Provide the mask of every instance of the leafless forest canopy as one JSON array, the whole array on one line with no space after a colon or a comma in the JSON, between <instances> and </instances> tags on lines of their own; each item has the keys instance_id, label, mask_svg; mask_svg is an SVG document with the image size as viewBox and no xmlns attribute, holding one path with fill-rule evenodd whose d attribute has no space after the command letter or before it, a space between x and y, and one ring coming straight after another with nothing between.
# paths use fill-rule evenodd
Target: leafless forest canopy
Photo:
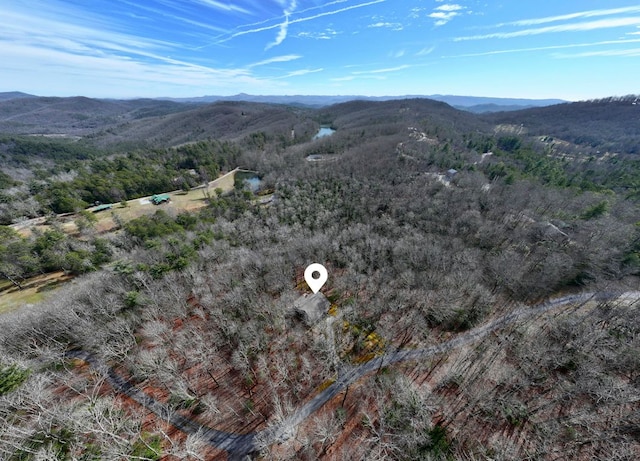
<instances>
[{"instance_id":1,"label":"leafless forest canopy","mask_svg":"<svg viewBox=\"0 0 640 461\"><path fill-rule=\"evenodd\" d=\"M233 459L243 454L243 440L255 459L397 460L640 459L640 321L637 291L640 272L640 179L638 110L632 99L621 98L478 116L435 101L417 99L380 102L354 101L319 109L235 102L196 106L171 102L33 98L0 102L0 271L3 297L27 287L32 277L61 270L74 277L41 302L0 314L0 459ZM229 193L202 188L200 211L172 212L158 206L156 213L118 222L118 230L100 231L95 214L82 210L97 202L125 206L129 200L174 190L190 191L237 166L259 173L260 191L252 192L239 180ZM326 265L330 275L322 291L332 306L319 323L309 326L291 308L308 291L301 274L312 261ZM396 352L433 348L434 352L415 360L384 362ZM336 391L304 419L298 412L317 397ZM41 218L47 227L23 234L18 223ZM218 443L213 430L243 437L235 444ZM340 381L371 363L381 364L351 382ZM321 124L337 130L330 137L312 140ZM544 304L574 294L576 302ZM71 233L64 224L71 218L76 225Z\"/></svg>"}]
</instances>

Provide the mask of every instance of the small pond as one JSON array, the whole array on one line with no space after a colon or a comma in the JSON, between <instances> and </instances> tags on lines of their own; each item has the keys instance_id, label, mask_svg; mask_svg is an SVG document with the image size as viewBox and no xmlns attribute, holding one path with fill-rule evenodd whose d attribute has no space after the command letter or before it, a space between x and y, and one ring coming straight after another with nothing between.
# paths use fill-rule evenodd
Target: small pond
<instances>
[{"instance_id":1,"label":"small pond","mask_svg":"<svg viewBox=\"0 0 640 461\"><path fill-rule=\"evenodd\" d=\"M251 191L255 193L259 190L262 184L262 180L255 172L247 171L238 171L235 176L235 187L240 188L247 187Z\"/></svg>"},{"instance_id":2,"label":"small pond","mask_svg":"<svg viewBox=\"0 0 640 461\"><path fill-rule=\"evenodd\" d=\"M249 178L248 178L244 180L245 184L247 184L249 188L252 192L254 192L258 191L260 187L262 182L260 178L256 176L253 177Z\"/></svg>"},{"instance_id":3,"label":"small pond","mask_svg":"<svg viewBox=\"0 0 640 461\"><path fill-rule=\"evenodd\" d=\"M318 139L331 135L336 131L328 126L321 126L320 130L318 132L313 138L313 140Z\"/></svg>"}]
</instances>

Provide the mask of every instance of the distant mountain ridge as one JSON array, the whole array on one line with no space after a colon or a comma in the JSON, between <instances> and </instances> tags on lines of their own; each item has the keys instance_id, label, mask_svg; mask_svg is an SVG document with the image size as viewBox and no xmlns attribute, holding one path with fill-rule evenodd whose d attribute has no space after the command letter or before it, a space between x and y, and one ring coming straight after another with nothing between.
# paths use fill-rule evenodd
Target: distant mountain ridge
<instances>
[{"instance_id":1,"label":"distant mountain ridge","mask_svg":"<svg viewBox=\"0 0 640 461\"><path fill-rule=\"evenodd\" d=\"M468 110L472 112L493 112L513 110L518 110L531 107L541 107L567 102L560 99L535 99L480 97L472 96L442 95L438 94L432 95L377 96L345 95L284 95L280 96L260 95L252 95L244 93L231 96L217 96L213 95L191 98L158 98L177 102L208 103L220 101L236 101L283 104L304 106L318 108L355 100L376 101L384 101L421 98L440 101L462 110Z\"/></svg>"},{"instance_id":2,"label":"distant mountain ridge","mask_svg":"<svg viewBox=\"0 0 640 461\"><path fill-rule=\"evenodd\" d=\"M120 100L94 99L80 96L72 97L40 97L16 93L0 93L0 133L23 134L62 134L83 136L108 127L144 118L161 116L192 109L201 105L151 99Z\"/></svg>"},{"instance_id":3,"label":"distant mountain ridge","mask_svg":"<svg viewBox=\"0 0 640 461\"><path fill-rule=\"evenodd\" d=\"M423 98L444 102L456 108L476 113L494 112L518 110L534 107L541 107L568 102L560 99L539 99L483 97L433 94L435 95L372 96L352 95L254 95L243 93L230 96L222 96L210 95L187 98L174 98L170 97L152 98L136 98L132 100L147 101L167 101L180 103L203 104L221 101L234 101L281 104L314 108L320 108L354 100L381 101ZM0 101L29 98L37 98L41 97L17 91L11 92L0 92ZM108 101L128 101L109 98L92 98L97 100Z\"/></svg>"},{"instance_id":4,"label":"distant mountain ridge","mask_svg":"<svg viewBox=\"0 0 640 461\"><path fill-rule=\"evenodd\" d=\"M299 135L313 129L308 123L301 124L296 121L299 114L307 113L319 123L332 123L345 127L357 122L364 127L387 119L396 121L406 107L422 114L421 118L447 125L446 120L457 129L491 131L496 127L519 127L519 135L557 138L594 151L640 154L640 96L611 97L606 99L546 105L557 100L543 100L484 98L459 96L383 97L363 98L344 96L253 96L244 94L218 99L214 96L173 100L161 99L95 99L83 97L39 97L14 92L0 94L0 133L10 135L27 134L85 137L98 146L143 142L149 145L173 145L210 138L231 138L246 136L255 131L270 131L286 138L294 127ZM216 101L207 102L206 97Z\"/></svg>"},{"instance_id":5,"label":"distant mountain ridge","mask_svg":"<svg viewBox=\"0 0 640 461\"><path fill-rule=\"evenodd\" d=\"M6 101L14 99L35 98L39 96L37 96L17 91L13 91L11 92L0 92L0 101Z\"/></svg>"}]
</instances>

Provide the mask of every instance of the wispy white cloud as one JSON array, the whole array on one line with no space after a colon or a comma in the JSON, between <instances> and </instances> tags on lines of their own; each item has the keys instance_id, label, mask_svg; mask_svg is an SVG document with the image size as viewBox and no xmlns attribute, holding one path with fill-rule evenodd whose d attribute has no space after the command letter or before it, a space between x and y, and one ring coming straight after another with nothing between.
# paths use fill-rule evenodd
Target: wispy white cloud
<instances>
[{"instance_id":1,"label":"wispy white cloud","mask_svg":"<svg viewBox=\"0 0 640 461\"><path fill-rule=\"evenodd\" d=\"M299 55L285 55L244 67L236 66L214 67L191 62L181 54L184 48L181 44L134 35L114 30L123 28L97 15L63 6L58 10L38 10L38 14L30 14L18 8L6 9L0 17L0 60L4 69L0 73L0 87L14 88L18 82L40 94L88 94L117 97L149 96L167 94L211 94L212 81L219 92L236 92L239 85L272 90L282 84L254 75L252 68L272 62L285 62L299 59Z\"/></svg>"},{"instance_id":2,"label":"wispy white cloud","mask_svg":"<svg viewBox=\"0 0 640 461\"><path fill-rule=\"evenodd\" d=\"M170 88L173 96L188 93L205 94L211 87L211 82L215 81L219 91L226 89L230 93L235 92L239 85L251 85L257 88L263 88L272 84L253 75L246 69L217 69L195 65L176 60L153 61L134 59L124 56L106 53L102 55L84 55L56 49L52 49L22 44L12 44L2 47L0 54L4 62L11 62L10 66L5 67L0 75L0 87L15 87L17 81L43 94L51 94L52 91L58 94L76 95L90 93L106 97L160 96ZM41 74L32 72L35 67L48 76L44 80ZM70 74L74 76L73 80L68 79ZM162 94L155 88L162 88Z\"/></svg>"},{"instance_id":3,"label":"wispy white cloud","mask_svg":"<svg viewBox=\"0 0 640 461\"><path fill-rule=\"evenodd\" d=\"M382 75L362 75L354 76L356 75L352 75L348 76L331 78L330 81L337 82L346 82L353 81L358 79L381 80L386 80L386 77Z\"/></svg>"},{"instance_id":4,"label":"wispy white cloud","mask_svg":"<svg viewBox=\"0 0 640 461\"><path fill-rule=\"evenodd\" d=\"M576 43L572 44L556 45L537 47L520 48L512 49L487 51L485 52L461 54L457 55L443 56L444 58L477 57L504 54L521 53L528 52L545 51L561 49L565 49L585 47L591 47L611 45L619 45L629 43L640 43L640 39L625 39L623 40L603 41L588 43Z\"/></svg>"},{"instance_id":5,"label":"wispy white cloud","mask_svg":"<svg viewBox=\"0 0 640 461\"><path fill-rule=\"evenodd\" d=\"M358 77L351 75L350 76L336 77L330 79L331 81L336 82L343 82L352 81L356 79Z\"/></svg>"},{"instance_id":6,"label":"wispy white cloud","mask_svg":"<svg viewBox=\"0 0 640 461\"><path fill-rule=\"evenodd\" d=\"M187 24L193 25L200 28L214 31L218 33L228 33L227 29L215 26L198 21L192 20L187 18L172 16L171 19L186 23Z\"/></svg>"},{"instance_id":7,"label":"wispy white cloud","mask_svg":"<svg viewBox=\"0 0 640 461\"><path fill-rule=\"evenodd\" d=\"M635 32L628 32L624 35L640 35L640 30L639 30ZM638 26L637 29L640 29L640 26Z\"/></svg>"},{"instance_id":8,"label":"wispy white cloud","mask_svg":"<svg viewBox=\"0 0 640 461\"><path fill-rule=\"evenodd\" d=\"M428 15L428 16L433 19L438 19L435 23L436 26L441 26L447 24L451 19L457 15L457 13L434 12Z\"/></svg>"},{"instance_id":9,"label":"wispy white cloud","mask_svg":"<svg viewBox=\"0 0 640 461\"><path fill-rule=\"evenodd\" d=\"M276 63L288 62L296 60L303 57L300 55L283 55L256 62L245 67L252 68L271 64Z\"/></svg>"},{"instance_id":10,"label":"wispy white cloud","mask_svg":"<svg viewBox=\"0 0 640 461\"><path fill-rule=\"evenodd\" d=\"M288 78L302 76L314 73L316 73L324 71L324 68L320 68L316 69L303 69L292 71L284 75L279 77L274 77L277 79L286 79Z\"/></svg>"},{"instance_id":11,"label":"wispy white cloud","mask_svg":"<svg viewBox=\"0 0 640 461\"><path fill-rule=\"evenodd\" d=\"M353 71L348 75L340 77L331 78L330 80L336 82L344 82L353 81L357 79L368 79L383 80L387 78L386 75L392 73L401 71L413 67L409 65L402 65L400 66L393 67L374 69L365 70L359 71Z\"/></svg>"},{"instance_id":12,"label":"wispy white cloud","mask_svg":"<svg viewBox=\"0 0 640 461\"><path fill-rule=\"evenodd\" d=\"M0 19L0 39L7 44L23 44L42 47L46 49L59 49L77 53L98 54L117 51L135 55L148 56L150 53L175 49L177 45L170 42L136 36L110 30L104 27L92 27L95 23L90 22L86 25L80 25L52 16L33 16L14 11L4 11Z\"/></svg>"},{"instance_id":13,"label":"wispy white cloud","mask_svg":"<svg viewBox=\"0 0 640 461\"><path fill-rule=\"evenodd\" d=\"M439 11L444 11L448 12L457 11L464 9L464 7L458 4L445 4L434 8Z\"/></svg>"},{"instance_id":14,"label":"wispy white cloud","mask_svg":"<svg viewBox=\"0 0 640 461\"><path fill-rule=\"evenodd\" d=\"M453 41L485 40L483 39L502 39L544 34L551 33L570 32L589 31L601 29L614 28L638 25L640 24L640 17L626 17L624 18L603 19L599 20L551 26L536 28L531 28L509 32L500 32L480 35L456 37Z\"/></svg>"},{"instance_id":15,"label":"wispy white cloud","mask_svg":"<svg viewBox=\"0 0 640 461\"><path fill-rule=\"evenodd\" d=\"M274 41L267 44L264 50L267 50L273 47L281 44L285 39L287 35L289 23L289 18L288 14L287 14L283 23L281 23L279 27L279 31Z\"/></svg>"},{"instance_id":16,"label":"wispy white cloud","mask_svg":"<svg viewBox=\"0 0 640 461\"><path fill-rule=\"evenodd\" d=\"M154 8L147 5L144 5L139 2L130 2L126 0L121 0L123 3L131 8L142 11L148 14L150 13L148 20L154 21L150 16L164 18L168 20L182 22L186 24L194 25L200 28L214 31L220 33L228 33L229 31L227 28L216 26L184 17L169 9L164 10L159 8ZM140 17L136 13L128 12L127 15L134 17ZM170 5L174 8L177 6L173 3L167 5Z\"/></svg>"},{"instance_id":17,"label":"wispy white cloud","mask_svg":"<svg viewBox=\"0 0 640 461\"><path fill-rule=\"evenodd\" d=\"M425 8L419 7L414 7L409 10L409 18L413 19L417 19L421 18L423 13L425 10Z\"/></svg>"},{"instance_id":18,"label":"wispy white cloud","mask_svg":"<svg viewBox=\"0 0 640 461\"><path fill-rule=\"evenodd\" d=\"M241 36L246 31L252 32L250 31L256 30L257 32L277 28L280 23L272 24L276 21L284 20L284 16L273 18L273 17L256 22L246 24L239 26L233 31L229 33L229 36L233 38L238 32ZM300 15L323 8L327 8L332 6L350 1L348 0L335 0L319 6L311 7L297 11L296 14ZM254 5L259 5L256 0L254 0ZM286 6L281 1L281 5ZM228 41L228 38L224 39Z\"/></svg>"},{"instance_id":19,"label":"wispy white cloud","mask_svg":"<svg viewBox=\"0 0 640 461\"><path fill-rule=\"evenodd\" d=\"M288 25L311 21L322 17L326 17L369 6L386 2L388 0L372 0L367 2L361 3L330 11L319 13L313 15L289 20ZM238 37L240 36L281 28L281 23L258 27L257 27L232 33L228 36L221 39L216 43L222 43ZM330 5L331 5L343 2L331 2Z\"/></svg>"},{"instance_id":20,"label":"wispy white cloud","mask_svg":"<svg viewBox=\"0 0 640 461\"><path fill-rule=\"evenodd\" d=\"M451 4L447 3L436 7L433 12L427 15L429 17L436 20L435 25L440 26L445 25L455 17L460 15L461 11L466 8L458 4Z\"/></svg>"},{"instance_id":21,"label":"wispy white cloud","mask_svg":"<svg viewBox=\"0 0 640 461\"><path fill-rule=\"evenodd\" d=\"M569 58L602 57L635 57L640 56L640 48L633 48L631 49L601 50L595 51L589 51L585 52L568 54L562 53L554 53L551 57L558 58Z\"/></svg>"},{"instance_id":22,"label":"wispy white cloud","mask_svg":"<svg viewBox=\"0 0 640 461\"><path fill-rule=\"evenodd\" d=\"M519 26L525 26L536 25L582 18L596 17L640 12L640 6L633 6L629 7L606 9L592 10L573 13L569 14L538 18L520 20L498 24L498 26L512 25Z\"/></svg>"},{"instance_id":23,"label":"wispy white cloud","mask_svg":"<svg viewBox=\"0 0 640 461\"><path fill-rule=\"evenodd\" d=\"M485 52L443 56L443 58L477 57L505 54L522 53L528 52L547 51L563 49L580 48L585 48L610 45L617 45L629 43L640 43L640 39L631 39L627 40L603 41L599 42L558 45L535 47L521 48L501 50L494 50Z\"/></svg>"},{"instance_id":24,"label":"wispy white cloud","mask_svg":"<svg viewBox=\"0 0 640 461\"><path fill-rule=\"evenodd\" d=\"M404 29L404 28L403 24L396 22L376 22L378 23L374 23L367 26L369 28L386 28L391 29L395 31L400 31Z\"/></svg>"},{"instance_id":25,"label":"wispy white cloud","mask_svg":"<svg viewBox=\"0 0 640 461\"><path fill-rule=\"evenodd\" d=\"M425 56L430 54L435 50L435 46L430 46L432 47L427 47L422 49L416 53L416 56Z\"/></svg>"},{"instance_id":26,"label":"wispy white cloud","mask_svg":"<svg viewBox=\"0 0 640 461\"><path fill-rule=\"evenodd\" d=\"M373 0L366 2L349 6L335 10L326 12L319 13L315 15L296 19L291 21L291 23L299 23L314 20L319 18L333 15L338 14L345 12L386 2L388 0ZM341 2L334 2L330 4L343 3Z\"/></svg>"},{"instance_id":27,"label":"wispy white cloud","mask_svg":"<svg viewBox=\"0 0 640 461\"><path fill-rule=\"evenodd\" d=\"M412 67L409 65L400 65L402 66L398 66L389 68L384 68L372 70L362 71L355 71L351 73L354 75L379 74L386 73L395 72L403 70Z\"/></svg>"},{"instance_id":28,"label":"wispy white cloud","mask_svg":"<svg viewBox=\"0 0 640 461\"><path fill-rule=\"evenodd\" d=\"M267 44L266 48L267 50L275 46L279 45L286 39L288 31L289 23L289 19L290 15L294 12L297 6L297 0L292 0L288 7L284 11L284 21L280 24L278 33L274 41Z\"/></svg>"},{"instance_id":29,"label":"wispy white cloud","mask_svg":"<svg viewBox=\"0 0 640 461\"><path fill-rule=\"evenodd\" d=\"M214 0L195 0L199 3L217 10L229 12L234 12L246 14L251 14L253 13L249 10L236 5L234 5L228 2L221 2Z\"/></svg>"},{"instance_id":30,"label":"wispy white cloud","mask_svg":"<svg viewBox=\"0 0 640 461\"><path fill-rule=\"evenodd\" d=\"M303 38L321 40L330 40L336 37L340 34L332 29L329 28L325 30L318 32L311 32L305 31L301 32L296 35L299 38Z\"/></svg>"}]
</instances>

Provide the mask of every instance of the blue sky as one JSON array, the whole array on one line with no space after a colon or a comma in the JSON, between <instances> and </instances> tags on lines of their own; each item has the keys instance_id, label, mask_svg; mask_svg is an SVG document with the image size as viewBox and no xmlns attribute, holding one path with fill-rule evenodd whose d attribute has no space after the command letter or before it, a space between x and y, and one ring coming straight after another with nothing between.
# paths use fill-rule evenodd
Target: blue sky
<instances>
[{"instance_id":1,"label":"blue sky","mask_svg":"<svg viewBox=\"0 0 640 461\"><path fill-rule=\"evenodd\" d=\"M108 97L139 97L253 94L365 95L446 94L503 97L583 99L640 92L640 3L636 1L596 0L195 0L2 0L0 7L0 91L22 91L42 95Z\"/></svg>"}]
</instances>

